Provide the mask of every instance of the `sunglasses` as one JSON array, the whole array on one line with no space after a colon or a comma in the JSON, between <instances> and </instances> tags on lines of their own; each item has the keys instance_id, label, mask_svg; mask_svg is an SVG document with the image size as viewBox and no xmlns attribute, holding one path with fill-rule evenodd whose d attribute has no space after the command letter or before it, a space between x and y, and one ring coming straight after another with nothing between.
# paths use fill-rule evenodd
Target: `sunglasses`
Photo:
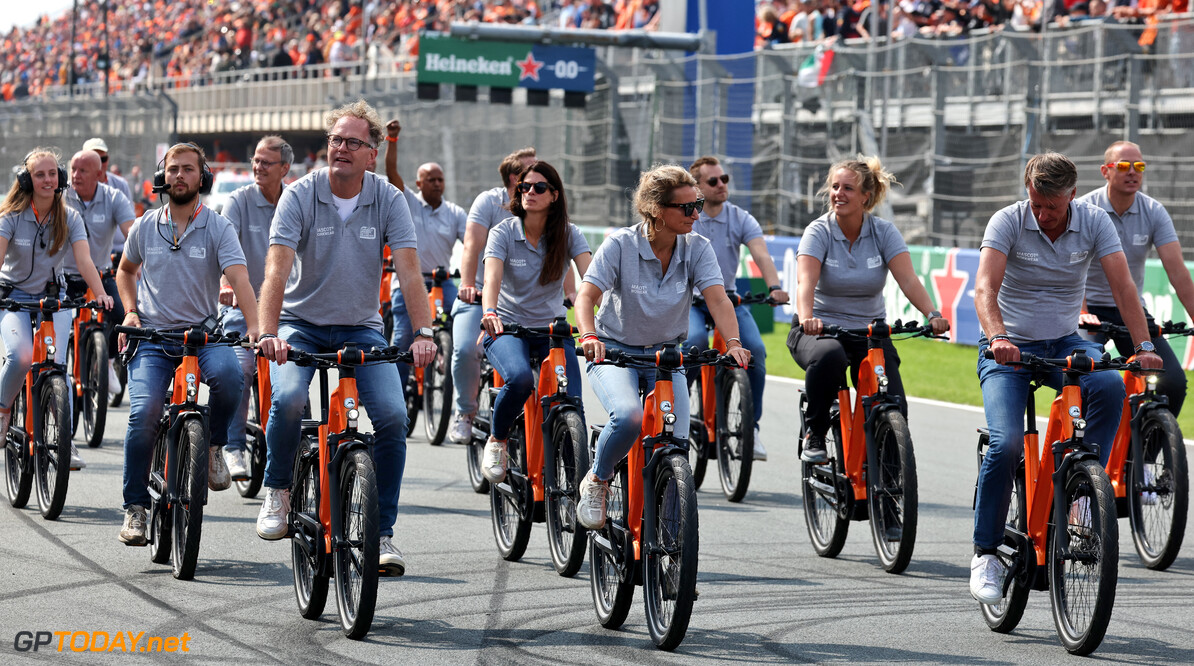
<instances>
[{"instance_id":1,"label":"sunglasses","mask_svg":"<svg viewBox=\"0 0 1194 666\"><path fill-rule=\"evenodd\" d=\"M710 187L716 187L719 181L724 184L728 184L730 180L730 174L723 173L720 177L711 177L706 180L707 185Z\"/></svg>"},{"instance_id":2,"label":"sunglasses","mask_svg":"<svg viewBox=\"0 0 1194 666\"><path fill-rule=\"evenodd\" d=\"M334 148L339 148L345 144L350 152L354 152L365 146L372 148L374 147L367 142L354 138L348 138L333 134L328 134L328 144Z\"/></svg>"},{"instance_id":3,"label":"sunglasses","mask_svg":"<svg viewBox=\"0 0 1194 666\"><path fill-rule=\"evenodd\" d=\"M533 190L537 194L543 194L550 190L555 190L552 186L546 182L542 181L531 183L523 182L518 185L518 191L524 194L529 193Z\"/></svg>"},{"instance_id":4,"label":"sunglasses","mask_svg":"<svg viewBox=\"0 0 1194 666\"><path fill-rule=\"evenodd\" d=\"M686 203L665 203L661 205L670 208L677 208L687 217L691 217L694 212L702 211L706 200L702 198Z\"/></svg>"},{"instance_id":5,"label":"sunglasses","mask_svg":"<svg viewBox=\"0 0 1194 666\"><path fill-rule=\"evenodd\" d=\"M1143 161L1130 162L1132 161L1121 161L1113 163L1107 163L1105 166L1114 168L1121 173L1125 173L1132 169L1139 173L1143 173L1146 168L1146 163Z\"/></svg>"},{"instance_id":6,"label":"sunglasses","mask_svg":"<svg viewBox=\"0 0 1194 666\"><path fill-rule=\"evenodd\" d=\"M100 157L102 163L106 163L109 161L109 157L106 155L104 155Z\"/></svg>"}]
</instances>

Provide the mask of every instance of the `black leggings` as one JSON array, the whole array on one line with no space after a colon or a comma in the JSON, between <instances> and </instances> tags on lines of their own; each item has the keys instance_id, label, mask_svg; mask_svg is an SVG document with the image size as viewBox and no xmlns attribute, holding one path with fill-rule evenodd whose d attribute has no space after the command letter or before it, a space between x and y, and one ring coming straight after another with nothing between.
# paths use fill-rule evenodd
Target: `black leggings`
<instances>
[{"instance_id":1,"label":"black leggings","mask_svg":"<svg viewBox=\"0 0 1194 666\"><path fill-rule=\"evenodd\" d=\"M860 364L867 354L867 341L835 339L807 335L793 327L787 339L787 345L794 359L806 372L807 420L806 425L811 432L823 436L830 426L829 411L838 392L844 385L845 371L849 367L852 384L857 387ZM901 412L907 417L906 401L902 397L904 393L899 371L900 360L895 347L889 339L881 340L886 362L885 372L889 380L888 393L899 398Z\"/></svg>"}]
</instances>

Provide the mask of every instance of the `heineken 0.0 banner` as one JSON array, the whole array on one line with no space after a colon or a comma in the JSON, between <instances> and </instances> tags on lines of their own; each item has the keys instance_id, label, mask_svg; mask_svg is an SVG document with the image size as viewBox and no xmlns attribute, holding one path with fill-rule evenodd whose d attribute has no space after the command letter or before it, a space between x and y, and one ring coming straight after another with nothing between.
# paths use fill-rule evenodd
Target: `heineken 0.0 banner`
<instances>
[{"instance_id":1,"label":"heineken 0.0 banner","mask_svg":"<svg viewBox=\"0 0 1194 666\"><path fill-rule=\"evenodd\" d=\"M478 41L442 36L425 35L419 40L418 81L422 83L443 83L510 88L519 87L534 89L561 89L569 91L592 92L594 86L595 54L592 48L550 46L521 43Z\"/></svg>"}]
</instances>

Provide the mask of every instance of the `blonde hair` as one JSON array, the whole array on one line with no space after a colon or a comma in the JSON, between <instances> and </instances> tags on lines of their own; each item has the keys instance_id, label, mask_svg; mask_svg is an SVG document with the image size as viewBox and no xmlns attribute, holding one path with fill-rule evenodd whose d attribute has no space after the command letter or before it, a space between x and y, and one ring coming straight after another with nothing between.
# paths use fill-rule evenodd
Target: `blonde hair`
<instances>
[{"instance_id":1,"label":"blonde hair","mask_svg":"<svg viewBox=\"0 0 1194 666\"><path fill-rule=\"evenodd\" d=\"M381 144L384 134L384 127L376 110L363 99L359 99L355 102L343 105L331 111L328 115L326 121L326 129L329 133L338 121L345 117L352 117L364 120L369 124L369 134L371 147L375 149Z\"/></svg>"},{"instance_id":2,"label":"blonde hair","mask_svg":"<svg viewBox=\"0 0 1194 666\"><path fill-rule=\"evenodd\" d=\"M50 210L47 215L51 223L51 241L49 253L52 257L58 253L66 242L67 236L67 209L61 192L56 192ZM0 205L0 216L12 213L20 213L30 208L33 200L33 192L21 190L18 179L13 184L4 200ZM60 169L60 156L56 149L48 147L38 147L29 152L22 163L25 169L31 173L33 164L46 156L54 160L56 169Z\"/></svg>"},{"instance_id":3,"label":"blonde hair","mask_svg":"<svg viewBox=\"0 0 1194 666\"><path fill-rule=\"evenodd\" d=\"M683 187L697 187L696 179L686 170L676 165L661 165L641 173L638 186L633 195L633 205L645 224L643 226L644 234L648 240L654 240L656 223L662 214L663 204L671 203L677 190Z\"/></svg>"},{"instance_id":4,"label":"blonde hair","mask_svg":"<svg viewBox=\"0 0 1194 666\"><path fill-rule=\"evenodd\" d=\"M824 184L817 194L824 199L827 211L831 208L830 200L833 176L840 169L845 169L851 171L859 178L859 190L869 197L863 207L865 212L870 213L882 202L893 185L899 185L894 175L885 169L877 156L865 156L860 154L856 159L838 161L830 167Z\"/></svg>"},{"instance_id":5,"label":"blonde hair","mask_svg":"<svg viewBox=\"0 0 1194 666\"><path fill-rule=\"evenodd\" d=\"M1065 155L1055 152L1047 152L1033 156L1028 162L1025 168L1024 181L1026 188L1030 186L1038 193L1047 197L1057 196L1070 193L1075 190L1077 181L1077 169L1074 163Z\"/></svg>"}]
</instances>

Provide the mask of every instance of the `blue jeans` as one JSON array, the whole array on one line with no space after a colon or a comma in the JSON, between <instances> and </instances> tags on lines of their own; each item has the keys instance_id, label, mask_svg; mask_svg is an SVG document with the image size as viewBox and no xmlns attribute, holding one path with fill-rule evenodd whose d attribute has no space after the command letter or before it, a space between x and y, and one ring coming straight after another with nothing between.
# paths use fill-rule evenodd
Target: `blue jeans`
<instances>
[{"instance_id":1,"label":"blue jeans","mask_svg":"<svg viewBox=\"0 0 1194 666\"><path fill-rule=\"evenodd\" d=\"M643 396L655 387L657 370L629 368L588 363L587 370L594 392L609 413L609 420L597 440L595 457L591 471L600 479L608 480L613 477L615 465L628 454L640 434L644 413ZM687 439L690 420L690 408L685 373L676 371L672 375L676 421L673 435L682 440ZM662 345L647 347L632 347L604 341L607 350L614 349L638 354L653 353L662 349ZM640 386L645 386L645 392L640 395Z\"/></svg>"},{"instance_id":2,"label":"blue jeans","mask_svg":"<svg viewBox=\"0 0 1194 666\"><path fill-rule=\"evenodd\" d=\"M251 400L251 386L256 380L256 359L253 351L239 347L233 348L243 375L243 386L238 407L234 412L229 424L226 449L230 451L244 451L246 447L246 430L247 418ZM220 323L225 333L238 333L242 335L247 332L247 325L242 310L238 307L222 306L220 312Z\"/></svg>"},{"instance_id":3,"label":"blue jeans","mask_svg":"<svg viewBox=\"0 0 1194 666\"><path fill-rule=\"evenodd\" d=\"M393 289L391 298L393 321L391 344L404 350L408 349L414 340L414 333L401 289ZM449 280L443 284L443 301L442 306L445 311L450 313L458 291L456 285ZM408 363L397 364L403 386L405 387L411 370ZM429 291L432 285L429 280L425 285ZM435 317L434 311L430 314Z\"/></svg>"},{"instance_id":4,"label":"blue jeans","mask_svg":"<svg viewBox=\"0 0 1194 666\"><path fill-rule=\"evenodd\" d=\"M992 551L1002 543L1008 508L1018 462L1022 455L1027 401L1030 395L1029 384L1034 373L998 364L982 355L989 345L985 337L980 339L977 371L979 376L990 441L979 475L973 539L976 550ZM1105 466L1120 421L1125 392L1121 376L1116 371L1099 371L1082 376L1080 381L1087 427L1085 441L1099 447L1100 462ZM1075 333L1058 339L1035 341L1019 345L1020 351L1051 358L1063 357L1080 348L1096 359L1102 356L1102 348ZM1046 377L1047 386L1060 390L1063 378L1059 369ZM1041 447L1047 447L1048 443L1041 441Z\"/></svg>"},{"instance_id":5,"label":"blue jeans","mask_svg":"<svg viewBox=\"0 0 1194 666\"><path fill-rule=\"evenodd\" d=\"M149 507L150 497L147 487L154 443L175 370L183 354L181 345L140 342L128 366L129 423L124 445L123 508L135 505ZM231 347L211 346L197 349L201 380L209 386L210 445L220 447L226 444L229 423L241 393L243 380L239 365Z\"/></svg>"},{"instance_id":6,"label":"blue jeans","mask_svg":"<svg viewBox=\"0 0 1194 666\"><path fill-rule=\"evenodd\" d=\"M510 335L500 335L496 339L486 334L483 343L486 355L491 364L503 379L504 384L498 393L493 406L491 435L500 441L507 439L510 427L523 409L524 403L536 388L532 368L532 357L537 363L547 356L551 340L545 336L530 340ZM568 379L567 394L580 399L582 393L580 372L574 346L565 347L566 375Z\"/></svg>"},{"instance_id":7,"label":"blue jeans","mask_svg":"<svg viewBox=\"0 0 1194 666\"><path fill-rule=\"evenodd\" d=\"M483 312L480 304L469 304L457 299L452 309L453 323L453 350L451 368L455 397L456 413L472 415L476 413L480 382L480 368L483 349L479 341L481 320Z\"/></svg>"},{"instance_id":8,"label":"blue jeans","mask_svg":"<svg viewBox=\"0 0 1194 666\"><path fill-rule=\"evenodd\" d=\"M762 418L763 404L763 395L766 379L766 350L757 325L747 305L735 307L735 313L739 328L739 337L744 347L751 352L752 365L747 370L754 401L754 414L756 426ZM709 333L705 323L711 320L707 308L702 305L692 307L690 313L689 336L685 343L686 348L709 349Z\"/></svg>"},{"instance_id":9,"label":"blue jeans","mask_svg":"<svg viewBox=\"0 0 1194 666\"><path fill-rule=\"evenodd\" d=\"M375 439L372 452L377 478L380 535L392 537L406 456L407 412L397 369L391 363L355 368L360 399L374 428ZM271 488L290 488L292 481L294 459L301 433L301 422L315 368L298 366L289 362L283 365L271 364L272 402L266 431L267 455L264 485ZM280 324L278 335L295 348L312 353L337 351L350 341L365 349L385 346L384 336L377 330L362 326L317 326L304 322L290 321Z\"/></svg>"}]
</instances>

